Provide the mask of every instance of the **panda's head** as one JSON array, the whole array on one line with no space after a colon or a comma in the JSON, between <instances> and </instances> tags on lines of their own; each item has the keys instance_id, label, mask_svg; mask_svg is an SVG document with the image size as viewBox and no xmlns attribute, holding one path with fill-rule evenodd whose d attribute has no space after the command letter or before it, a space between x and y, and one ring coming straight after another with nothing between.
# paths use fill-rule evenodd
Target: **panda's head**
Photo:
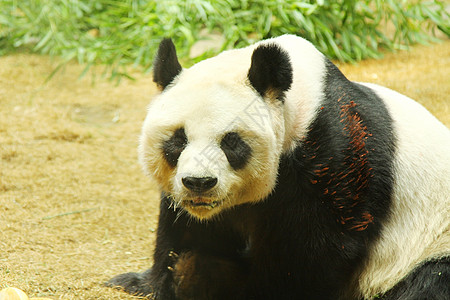
<instances>
[{"instance_id":1,"label":"panda's head","mask_svg":"<svg viewBox=\"0 0 450 300\"><path fill-rule=\"evenodd\" d=\"M227 51L215 57L201 62L188 69L182 69L177 58L175 48L171 40L167 39L161 42L154 65L154 80L162 92L151 103L143 126L139 149L140 161L146 173L156 179L165 193L172 199L174 207L180 207L199 219L207 219L226 209L240 204L260 201L270 194L276 183L277 172L284 141L285 123L283 98L292 83L292 70L288 54L275 44L267 43L236 50Z\"/></svg>"}]
</instances>

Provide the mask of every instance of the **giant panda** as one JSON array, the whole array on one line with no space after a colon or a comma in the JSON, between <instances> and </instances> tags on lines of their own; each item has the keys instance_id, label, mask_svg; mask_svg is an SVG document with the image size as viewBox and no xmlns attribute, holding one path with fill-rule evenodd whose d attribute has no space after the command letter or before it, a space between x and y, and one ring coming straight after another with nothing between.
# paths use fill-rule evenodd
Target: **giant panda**
<instances>
[{"instance_id":1,"label":"giant panda","mask_svg":"<svg viewBox=\"0 0 450 300\"><path fill-rule=\"evenodd\" d=\"M240 49L226 51L215 57L202 61L184 70L177 59L175 47L170 39L161 41L154 65L154 80L162 92L150 103L140 139L139 158L145 172L159 184L162 192L153 267L144 272L120 274L106 283L130 293L155 299L309 299L450 299L450 131L418 103L392 90L373 84L351 82L307 40L293 35L284 35Z\"/></svg>"}]
</instances>

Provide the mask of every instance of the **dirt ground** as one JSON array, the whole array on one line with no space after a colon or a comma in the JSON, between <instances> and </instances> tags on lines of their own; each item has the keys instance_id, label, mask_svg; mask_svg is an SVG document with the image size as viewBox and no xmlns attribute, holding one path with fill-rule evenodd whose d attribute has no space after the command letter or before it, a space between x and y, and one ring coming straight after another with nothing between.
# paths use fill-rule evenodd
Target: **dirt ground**
<instances>
[{"instance_id":1,"label":"dirt ground","mask_svg":"<svg viewBox=\"0 0 450 300\"><path fill-rule=\"evenodd\" d=\"M158 192L155 185L143 175L137 162L136 148L141 123L144 119L146 106L156 91L149 76L139 75L137 82L123 81L119 86L100 80L93 86L89 77L77 80L82 68L75 64L68 66L64 72L57 74L48 84L43 85L44 79L56 65L47 57L25 54L0 57L0 289L10 286L22 289L30 296L57 299L137 299L122 292L102 287L101 283L117 274L128 271L143 271L151 265L158 211ZM354 80L375 82L397 90L419 101L448 126L450 125L450 39L443 43L429 46L416 46L411 51L388 54L381 60L367 60L356 65L340 64L341 68L348 77Z\"/></svg>"}]
</instances>

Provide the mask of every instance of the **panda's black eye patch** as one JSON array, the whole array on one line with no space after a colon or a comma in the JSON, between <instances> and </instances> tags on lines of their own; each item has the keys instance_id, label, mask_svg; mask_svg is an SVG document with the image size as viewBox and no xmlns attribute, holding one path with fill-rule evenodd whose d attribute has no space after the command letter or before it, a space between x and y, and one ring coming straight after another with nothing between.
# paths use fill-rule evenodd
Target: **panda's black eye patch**
<instances>
[{"instance_id":1,"label":"panda's black eye patch","mask_svg":"<svg viewBox=\"0 0 450 300\"><path fill-rule=\"evenodd\" d=\"M175 167L177 165L178 159L182 152L186 146L188 141L185 132L184 128L178 128L173 134L170 139L164 141L162 149L163 149L165 159L171 167Z\"/></svg>"},{"instance_id":2,"label":"panda's black eye patch","mask_svg":"<svg viewBox=\"0 0 450 300\"><path fill-rule=\"evenodd\" d=\"M230 132L225 135L221 141L220 146L224 152L226 156L228 161L233 169L237 170L243 168L249 159L251 154L251 149L249 145L242 139L238 133L234 132Z\"/></svg>"}]
</instances>

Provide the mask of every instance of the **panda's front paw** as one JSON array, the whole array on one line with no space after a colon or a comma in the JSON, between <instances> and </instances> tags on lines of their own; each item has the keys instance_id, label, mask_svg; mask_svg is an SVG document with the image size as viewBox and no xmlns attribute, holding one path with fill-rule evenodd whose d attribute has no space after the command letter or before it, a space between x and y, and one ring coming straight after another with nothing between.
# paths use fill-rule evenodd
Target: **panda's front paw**
<instances>
[{"instance_id":1,"label":"panda's front paw","mask_svg":"<svg viewBox=\"0 0 450 300\"><path fill-rule=\"evenodd\" d=\"M105 286L115 288L126 292L133 295L138 296L144 297L150 299L154 299L154 293L149 281L146 280L145 276L146 272L144 273L135 273L129 272L131 273L126 273L118 275L113 278L105 283Z\"/></svg>"}]
</instances>

